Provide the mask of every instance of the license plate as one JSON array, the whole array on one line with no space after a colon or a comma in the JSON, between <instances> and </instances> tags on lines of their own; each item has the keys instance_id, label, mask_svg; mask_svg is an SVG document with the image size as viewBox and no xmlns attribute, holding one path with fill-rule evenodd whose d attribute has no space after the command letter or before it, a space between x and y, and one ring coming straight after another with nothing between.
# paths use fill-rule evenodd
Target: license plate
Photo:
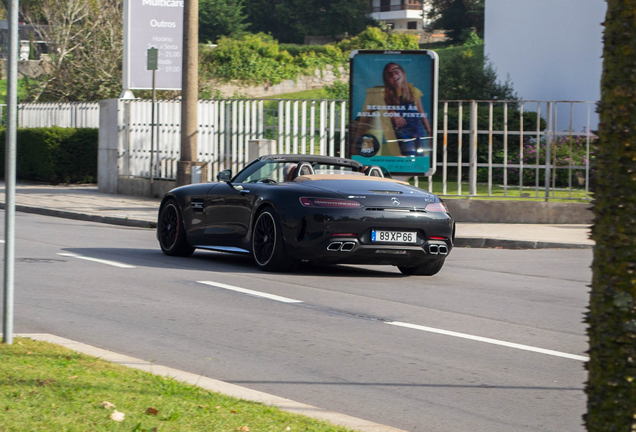
<instances>
[{"instance_id":1,"label":"license plate","mask_svg":"<svg viewBox=\"0 0 636 432\"><path fill-rule=\"evenodd\" d=\"M402 243L417 243L417 233L413 232L388 231L372 230L371 234L371 238L372 242L379 242Z\"/></svg>"}]
</instances>

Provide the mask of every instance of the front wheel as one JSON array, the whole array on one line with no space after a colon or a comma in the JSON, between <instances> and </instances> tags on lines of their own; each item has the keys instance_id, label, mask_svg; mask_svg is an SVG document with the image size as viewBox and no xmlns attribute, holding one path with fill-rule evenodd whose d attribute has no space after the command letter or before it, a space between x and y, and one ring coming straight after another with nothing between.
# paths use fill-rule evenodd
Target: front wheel
<instances>
[{"instance_id":1,"label":"front wheel","mask_svg":"<svg viewBox=\"0 0 636 432\"><path fill-rule=\"evenodd\" d=\"M283 272L292 270L298 261L291 257L285 252L281 226L278 217L273 208L267 207L258 214L254 227L252 237L252 251L253 257L258 267L264 271L275 272Z\"/></svg>"},{"instance_id":2,"label":"front wheel","mask_svg":"<svg viewBox=\"0 0 636 432\"><path fill-rule=\"evenodd\" d=\"M174 199L170 199L165 204L160 211L157 227L159 240L161 248L164 254L171 256L189 257L194 252L195 248L191 247L186 238L182 216L177 203Z\"/></svg>"},{"instance_id":3,"label":"front wheel","mask_svg":"<svg viewBox=\"0 0 636 432\"><path fill-rule=\"evenodd\" d=\"M428 262L419 266L413 267L409 267L397 266L403 275L415 275L432 276L438 273L442 268L444 264L445 260L444 259L441 259L429 262Z\"/></svg>"}]
</instances>

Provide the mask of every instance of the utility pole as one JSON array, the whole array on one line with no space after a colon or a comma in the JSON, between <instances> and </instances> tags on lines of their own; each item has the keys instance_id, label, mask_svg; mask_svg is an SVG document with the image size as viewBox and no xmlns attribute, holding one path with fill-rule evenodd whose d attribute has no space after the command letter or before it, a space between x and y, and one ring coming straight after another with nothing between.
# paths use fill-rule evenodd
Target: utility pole
<instances>
[{"instance_id":1,"label":"utility pole","mask_svg":"<svg viewBox=\"0 0 636 432\"><path fill-rule=\"evenodd\" d=\"M198 121L197 117L198 97L198 0L185 0L184 7L183 52L182 94L181 109L181 149L180 160L177 164L177 186L192 184L192 168L196 166L197 148L197 131Z\"/></svg>"}]
</instances>

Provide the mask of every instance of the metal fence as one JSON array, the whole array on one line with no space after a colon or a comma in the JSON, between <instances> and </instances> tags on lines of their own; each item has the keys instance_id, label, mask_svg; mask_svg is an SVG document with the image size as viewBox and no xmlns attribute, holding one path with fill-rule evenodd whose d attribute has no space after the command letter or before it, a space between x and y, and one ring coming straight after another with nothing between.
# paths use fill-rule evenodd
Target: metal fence
<instances>
[{"instance_id":1,"label":"metal fence","mask_svg":"<svg viewBox=\"0 0 636 432\"><path fill-rule=\"evenodd\" d=\"M68 128L99 128L99 103L95 102L71 102L69 103L26 103L18 105L18 127L27 128L47 127L56 126Z\"/></svg>"},{"instance_id":2,"label":"metal fence","mask_svg":"<svg viewBox=\"0 0 636 432\"><path fill-rule=\"evenodd\" d=\"M441 101L439 105L438 138L435 175L414 181L429 190L444 196L462 196L517 197L525 199L554 199L589 200L596 137L592 132L594 102L568 101ZM276 141L277 152L282 153L345 156L348 117L347 102L340 100L229 100L199 101L198 161L208 163L208 182L220 170L231 169L235 172L249 162L248 141L256 139L271 139ZM151 102L147 100L124 100L121 130L119 175L149 177L152 169L155 178L174 179L180 151L180 101L156 101L155 134L156 147L151 145ZM56 125L70 127L99 127L99 104L20 104L20 127L28 127Z\"/></svg>"},{"instance_id":3,"label":"metal fence","mask_svg":"<svg viewBox=\"0 0 636 432\"><path fill-rule=\"evenodd\" d=\"M288 153L336 155L344 154L346 119L346 101L224 100L199 101L198 110L198 130L197 161L209 163L208 181L212 180L214 174L225 169L239 170L249 162L248 141L258 139L274 139L277 143L277 153ZM120 175L149 177L151 166L155 177L171 179L176 178L176 168L180 153L180 102L156 102L156 144L151 152L150 138L152 105L150 101L132 100L125 101L122 130L123 144L120 150Z\"/></svg>"},{"instance_id":4,"label":"metal fence","mask_svg":"<svg viewBox=\"0 0 636 432\"><path fill-rule=\"evenodd\" d=\"M439 108L440 126L438 133L437 175L428 178L428 189L446 196L473 196L506 197L590 200L590 179L593 174L593 156L597 137L592 131L592 113L596 102L568 101L442 101ZM576 124L584 125L579 132L575 130Z\"/></svg>"}]
</instances>

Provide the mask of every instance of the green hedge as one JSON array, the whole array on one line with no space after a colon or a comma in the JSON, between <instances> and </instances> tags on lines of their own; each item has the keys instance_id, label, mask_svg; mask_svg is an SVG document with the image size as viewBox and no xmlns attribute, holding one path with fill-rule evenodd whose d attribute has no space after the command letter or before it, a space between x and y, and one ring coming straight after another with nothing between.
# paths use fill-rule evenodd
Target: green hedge
<instances>
[{"instance_id":1,"label":"green hedge","mask_svg":"<svg viewBox=\"0 0 636 432\"><path fill-rule=\"evenodd\" d=\"M49 182L53 184L64 183L96 183L97 172L98 129L83 128L79 129L52 127L50 128L17 129L17 179L24 180ZM5 132L3 128L0 132L0 174L4 179L5 159Z\"/></svg>"}]
</instances>

